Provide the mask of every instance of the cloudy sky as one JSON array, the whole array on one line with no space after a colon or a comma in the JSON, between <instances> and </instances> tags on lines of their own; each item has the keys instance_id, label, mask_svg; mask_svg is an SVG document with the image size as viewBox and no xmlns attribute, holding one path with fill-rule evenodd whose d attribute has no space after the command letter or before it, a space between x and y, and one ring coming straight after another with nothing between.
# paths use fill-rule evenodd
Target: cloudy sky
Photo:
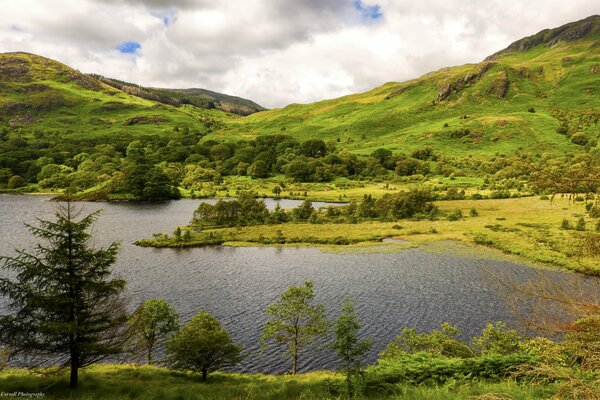
<instances>
[{"instance_id":1,"label":"cloudy sky","mask_svg":"<svg viewBox=\"0 0 600 400\"><path fill-rule=\"evenodd\" d=\"M58 60L78 69L145 85L164 87L200 87L249 98L267 107L278 107L294 102L303 103L367 90L389 81L402 81L445 66L479 61L515 40L548 27L552 27L600 13L600 1L594 0L253 0L0 0L0 52L27 51Z\"/></svg>"}]
</instances>

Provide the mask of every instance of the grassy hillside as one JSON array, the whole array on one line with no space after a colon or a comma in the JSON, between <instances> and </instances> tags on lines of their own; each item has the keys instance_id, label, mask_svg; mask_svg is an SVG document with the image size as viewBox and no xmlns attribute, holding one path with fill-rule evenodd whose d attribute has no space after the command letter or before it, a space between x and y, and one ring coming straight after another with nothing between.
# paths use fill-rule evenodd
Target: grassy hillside
<instances>
[{"instance_id":1,"label":"grassy hillside","mask_svg":"<svg viewBox=\"0 0 600 400\"><path fill-rule=\"evenodd\" d=\"M202 132L234 116L218 110L208 110L189 105L174 107L131 95L111 87L92 77L83 74L61 63L36 55L24 53L2 53L0 57L0 123L24 134L39 132L46 134L57 132L61 134L88 136L125 133L130 134L161 134L176 127L194 129Z\"/></svg>"},{"instance_id":2,"label":"grassy hillside","mask_svg":"<svg viewBox=\"0 0 600 400\"><path fill-rule=\"evenodd\" d=\"M528 41L528 46L514 45L481 63L442 69L408 82L386 84L368 92L305 105L293 104L281 109L271 110L233 121L219 134L223 137L252 137L265 134L284 133L300 138L315 137L337 141L343 146L357 153L369 153L379 147L405 152L429 146L450 155L479 154L489 156L498 152L508 154L521 149L533 152L569 153L581 148L581 142L598 140L600 112L600 16L595 16L569 25L569 29L559 28L542 32L540 38ZM570 139L579 132L585 138L575 145Z\"/></svg>"}]
</instances>

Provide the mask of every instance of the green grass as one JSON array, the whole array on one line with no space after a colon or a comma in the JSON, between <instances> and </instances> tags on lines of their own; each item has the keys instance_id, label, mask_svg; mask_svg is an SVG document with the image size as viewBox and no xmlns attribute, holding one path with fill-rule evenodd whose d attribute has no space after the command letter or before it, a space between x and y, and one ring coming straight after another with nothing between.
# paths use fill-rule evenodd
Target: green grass
<instances>
[{"instance_id":1,"label":"green grass","mask_svg":"<svg viewBox=\"0 0 600 400\"><path fill-rule=\"evenodd\" d=\"M44 393L44 398L52 399L111 400L127 400L131 399L158 400L200 399L205 400L281 400L344 399L341 395L330 392L329 388L338 386L342 381L342 376L334 372L313 372L295 376L285 375L281 376L256 374L216 373L209 375L208 383L201 383L198 374L182 373L156 367L125 365L98 365L82 370L80 377L80 387L75 390L69 390L67 374L46 376L41 376L22 370L9 370L0 373L0 392L10 393L17 392ZM468 398L495 399L492 395L505 394L511 399L531 400L549 398L553 393L553 387L520 385L510 380L500 382L477 382L467 383L453 382L449 384L436 386L419 386L397 385L391 393L373 394L365 398L377 399L404 400L466 399Z\"/></svg>"}]
</instances>

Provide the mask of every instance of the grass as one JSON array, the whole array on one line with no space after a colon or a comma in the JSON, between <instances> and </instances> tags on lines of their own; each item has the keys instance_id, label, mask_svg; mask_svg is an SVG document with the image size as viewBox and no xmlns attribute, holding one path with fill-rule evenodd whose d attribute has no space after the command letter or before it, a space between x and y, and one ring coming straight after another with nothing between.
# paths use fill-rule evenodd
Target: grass
<instances>
[{"instance_id":1,"label":"grass","mask_svg":"<svg viewBox=\"0 0 600 400\"><path fill-rule=\"evenodd\" d=\"M337 251L351 251L367 246L369 251L398 251L409 247L420 246L433 251L447 251L449 241L462 243L472 247L483 245L532 263L552 266L593 275L600 275L600 258L596 255L582 254L578 236L581 232L561 229L562 220L566 218L574 225L578 217L585 214L584 202L574 203L565 198L558 198L553 201L540 199L536 197L475 200L441 201L436 203L443 213L449 213L460 208L464 217L456 221L449 221L442 216L439 220L402 220L394 222L364 222L355 224L343 223L327 223L321 224L295 223L212 229L193 234L190 242L178 242L172 237L164 236L160 238L141 240L138 244L156 247L193 247L207 244L242 245L314 245ZM586 232L594 232L597 220L587 218ZM384 238L395 238L404 241L399 243L381 243ZM479 216L469 217L471 209L477 210Z\"/></svg>"},{"instance_id":2,"label":"grass","mask_svg":"<svg viewBox=\"0 0 600 400\"><path fill-rule=\"evenodd\" d=\"M328 371L314 372L294 376L286 375L241 374L235 373L216 373L209 375L208 383L201 383L198 374L176 372L157 367L126 365L97 365L83 370L80 376L80 387L73 391L68 389L68 378L66 374L47 376L42 376L23 370L8 370L0 373L0 392L7 393L19 392L44 393L44 398L52 399L113 400L145 399L168 400L188 399L217 400L282 400L343 399L343 396L331 392L330 388L339 386L343 379L340 374ZM397 385L391 393L372 394L365 398L398 400L445 399L516 399L528 400L549 398L553 392L554 387L520 385L512 381L453 383L437 386L419 386ZM492 397L501 394L505 397Z\"/></svg>"}]
</instances>

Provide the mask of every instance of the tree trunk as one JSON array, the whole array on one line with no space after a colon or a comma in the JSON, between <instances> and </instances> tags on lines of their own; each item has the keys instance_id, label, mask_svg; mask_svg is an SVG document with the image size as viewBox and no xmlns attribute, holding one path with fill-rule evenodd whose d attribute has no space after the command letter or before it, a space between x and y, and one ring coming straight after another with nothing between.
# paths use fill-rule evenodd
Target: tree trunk
<instances>
[{"instance_id":1,"label":"tree trunk","mask_svg":"<svg viewBox=\"0 0 600 400\"><path fill-rule=\"evenodd\" d=\"M206 382L207 377L207 373L208 373L207 369L203 369L201 370L202 376L202 381L205 382Z\"/></svg>"},{"instance_id":2,"label":"tree trunk","mask_svg":"<svg viewBox=\"0 0 600 400\"><path fill-rule=\"evenodd\" d=\"M78 362L78 357L79 356L75 357L71 356L70 369L70 385L69 383L70 388L76 388L78 385L78 371L79 367Z\"/></svg>"},{"instance_id":3,"label":"tree trunk","mask_svg":"<svg viewBox=\"0 0 600 400\"><path fill-rule=\"evenodd\" d=\"M297 371L298 354L298 350L296 347L293 352L293 360L292 375L295 375Z\"/></svg>"},{"instance_id":4,"label":"tree trunk","mask_svg":"<svg viewBox=\"0 0 600 400\"><path fill-rule=\"evenodd\" d=\"M353 395L352 393L352 389L351 374L350 369L348 369L347 374L346 380L347 382L348 398L351 399L352 399Z\"/></svg>"}]
</instances>

